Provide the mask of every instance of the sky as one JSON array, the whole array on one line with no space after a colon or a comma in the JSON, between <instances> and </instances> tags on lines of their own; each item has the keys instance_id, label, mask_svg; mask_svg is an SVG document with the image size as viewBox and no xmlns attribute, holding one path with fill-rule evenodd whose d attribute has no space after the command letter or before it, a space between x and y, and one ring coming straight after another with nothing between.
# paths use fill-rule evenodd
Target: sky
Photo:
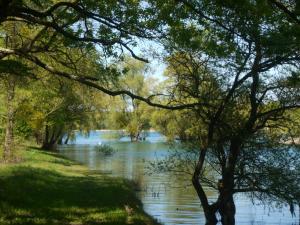
<instances>
[{"instance_id":1,"label":"sky","mask_svg":"<svg viewBox=\"0 0 300 225\"><path fill-rule=\"evenodd\" d=\"M163 75L165 68L166 70L166 65L163 61L162 57L164 50L162 46L158 43L154 41L142 40L138 40L137 43L137 47L133 48L134 52L139 56L141 56L149 60L149 62L148 66L150 67L149 72L145 75L153 77L159 80L159 81L163 81L165 79Z\"/></svg>"}]
</instances>

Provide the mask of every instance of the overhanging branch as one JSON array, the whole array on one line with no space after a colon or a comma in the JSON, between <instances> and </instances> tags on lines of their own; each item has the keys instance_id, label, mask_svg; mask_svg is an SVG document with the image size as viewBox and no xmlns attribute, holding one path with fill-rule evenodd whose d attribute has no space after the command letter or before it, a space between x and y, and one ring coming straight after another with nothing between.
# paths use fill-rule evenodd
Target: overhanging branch
<instances>
[{"instance_id":1,"label":"overhanging branch","mask_svg":"<svg viewBox=\"0 0 300 225\"><path fill-rule=\"evenodd\" d=\"M285 5L275 0L268 0L270 3L274 5L285 13L288 17L299 25L300 25L300 23L299 14L298 16L293 12L288 9Z\"/></svg>"},{"instance_id":2,"label":"overhanging branch","mask_svg":"<svg viewBox=\"0 0 300 225\"><path fill-rule=\"evenodd\" d=\"M179 110L197 107L201 107L203 106L208 107L208 105L204 103L200 103L198 102L186 104L176 105L166 105L158 103L156 103L152 101L153 95L149 96L150 97L145 97L137 95L127 90L110 90L96 83L100 81L99 79L87 76L79 76L65 72L64 72L57 70L49 65L48 65L38 58L38 57L20 52L16 52L14 53L32 62L52 74L69 79L99 90L102 92L111 96L127 95L133 99L136 99L144 102L151 106L152 106L164 109L175 110Z\"/></svg>"}]
</instances>

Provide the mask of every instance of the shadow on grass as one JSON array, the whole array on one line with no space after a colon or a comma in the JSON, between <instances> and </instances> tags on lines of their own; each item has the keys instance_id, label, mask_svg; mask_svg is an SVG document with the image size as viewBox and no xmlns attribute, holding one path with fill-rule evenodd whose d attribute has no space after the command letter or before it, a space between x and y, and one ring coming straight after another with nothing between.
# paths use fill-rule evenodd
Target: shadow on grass
<instances>
[{"instance_id":1,"label":"shadow on grass","mask_svg":"<svg viewBox=\"0 0 300 225\"><path fill-rule=\"evenodd\" d=\"M135 197L133 192L127 183L121 180L115 179L111 179L109 183L105 179L101 179L93 177L79 177L65 176L57 172L46 169L41 169L22 166L18 166L7 175L0 177L0 224L71 224L75 225L84 224L127 224L128 217L124 209L124 204L129 204L139 211L140 203ZM133 224L146 224L137 218Z\"/></svg>"}]
</instances>

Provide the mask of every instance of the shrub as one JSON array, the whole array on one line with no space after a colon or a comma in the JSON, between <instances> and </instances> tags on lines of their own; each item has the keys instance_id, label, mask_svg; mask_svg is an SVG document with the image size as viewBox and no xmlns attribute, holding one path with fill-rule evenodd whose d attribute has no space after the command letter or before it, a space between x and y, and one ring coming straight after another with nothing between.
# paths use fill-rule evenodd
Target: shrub
<instances>
[{"instance_id":1,"label":"shrub","mask_svg":"<svg viewBox=\"0 0 300 225\"><path fill-rule=\"evenodd\" d=\"M107 156L111 156L115 153L115 149L109 145L107 144L100 144L102 145L98 145L96 148L97 151L102 153L103 155Z\"/></svg>"}]
</instances>

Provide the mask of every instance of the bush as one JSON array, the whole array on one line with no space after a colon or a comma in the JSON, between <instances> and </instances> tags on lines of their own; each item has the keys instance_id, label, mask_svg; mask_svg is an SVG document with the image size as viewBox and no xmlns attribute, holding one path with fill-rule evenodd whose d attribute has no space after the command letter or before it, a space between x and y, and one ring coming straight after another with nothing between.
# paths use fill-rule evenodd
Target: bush
<instances>
[{"instance_id":1,"label":"bush","mask_svg":"<svg viewBox=\"0 0 300 225\"><path fill-rule=\"evenodd\" d=\"M115 153L115 149L109 145L106 144L102 144L98 146L97 145L96 150L100 152L104 155L107 156L111 156Z\"/></svg>"}]
</instances>

